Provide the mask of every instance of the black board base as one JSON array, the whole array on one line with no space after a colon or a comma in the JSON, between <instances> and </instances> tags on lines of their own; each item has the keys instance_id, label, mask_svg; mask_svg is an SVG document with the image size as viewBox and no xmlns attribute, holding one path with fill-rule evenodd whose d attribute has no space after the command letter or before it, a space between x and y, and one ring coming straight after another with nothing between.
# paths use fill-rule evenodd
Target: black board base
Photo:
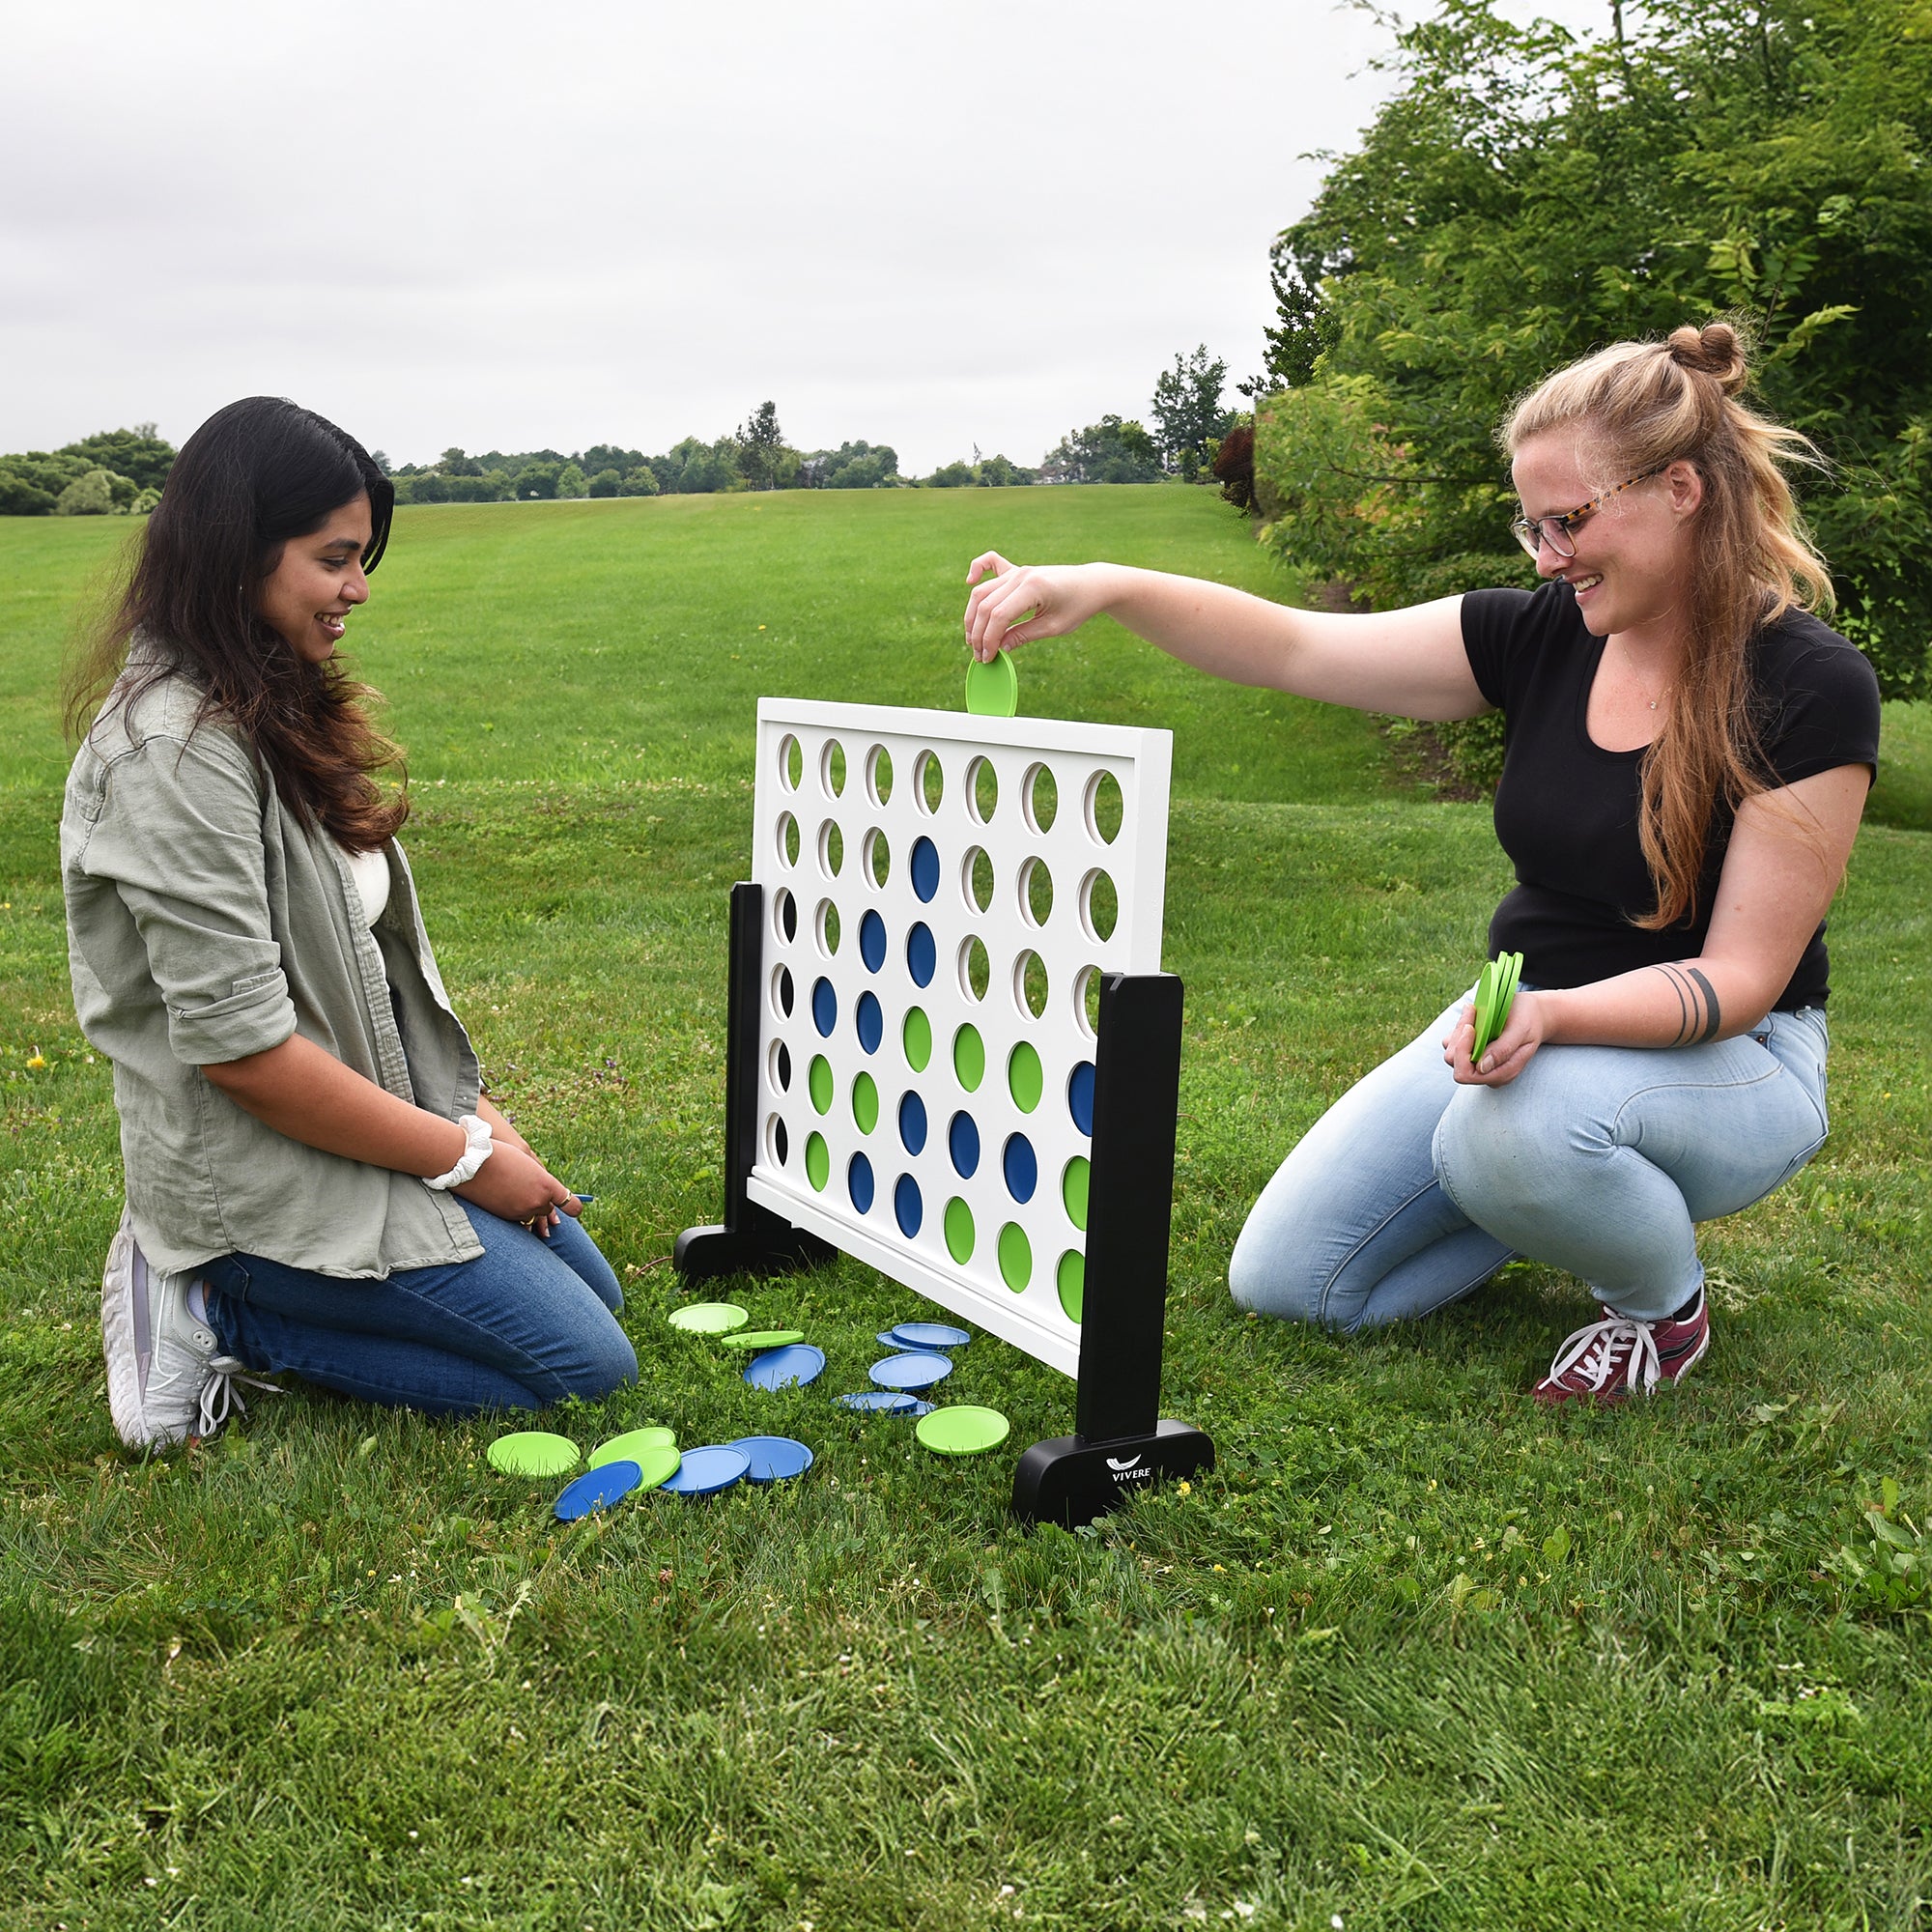
<instances>
[{"instance_id":1,"label":"black board base","mask_svg":"<svg viewBox=\"0 0 1932 1932\"><path fill-rule=\"evenodd\" d=\"M687 1228L678 1235L673 1251L673 1264L684 1281L691 1283L738 1274L764 1275L807 1269L833 1260L838 1251L833 1245L774 1216L770 1228L733 1229L719 1225Z\"/></svg>"},{"instance_id":2,"label":"black board base","mask_svg":"<svg viewBox=\"0 0 1932 1932\"><path fill-rule=\"evenodd\" d=\"M1068 1528L1087 1523L1159 1482L1177 1480L1213 1469L1216 1455L1210 1438L1201 1431L1173 1419L1160 1419L1153 1433L1096 1442L1075 1435L1041 1440L1023 1453L1014 1476L1013 1512L1025 1522L1054 1522Z\"/></svg>"}]
</instances>

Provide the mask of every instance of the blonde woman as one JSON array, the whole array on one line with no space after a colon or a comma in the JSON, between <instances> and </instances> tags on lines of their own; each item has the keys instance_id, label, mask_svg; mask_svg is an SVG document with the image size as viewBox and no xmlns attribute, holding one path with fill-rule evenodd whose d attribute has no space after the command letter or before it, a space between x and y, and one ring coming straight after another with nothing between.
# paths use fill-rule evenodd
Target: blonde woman
<instances>
[{"instance_id":1,"label":"blonde woman","mask_svg":"<svg viewBox=\"0 0 1932 1932\"><path fill-rule=\"evenodd\" d=\"M1876 771L1880 699L1868 662L1811 612L1831 603L1828 571L1805 540L1780 466L1810 446L1741 402L1748 372L1740 334L1719 322L1655 342L1621 342L1549 377L1519 404L1501 432L1522 511L1514 527L1543 581L1538 590L1489 589L1380 614L1334 614L1288 609L1218 585L1105 564L1017 568L991 553L972 564L966 630L977 656L1066 632L1101 612L1212 675L1366 710L1442 722L1502 711L1508 743L1493 818L1518 881L1491 920L1490 950L1523 952L1523 983L1502 1033L1474 1065L1474 1008L1461 999L1331 1106L1284 1162L1251 1211L1229 1264L1234 1298L1244 1308L1349 1331L1428 1314L1466 1294L1518 1255L1575 1271L1604 1304L1603 1317L1569 1337L1534 1392L1539 1403L1611 1402L1680 1380L1705 1354L1711 1335L1695 1226L1759 1201L1800 1170L1825 1140L1828 968L1824 923Z\"/></svg>"}]
</instances>

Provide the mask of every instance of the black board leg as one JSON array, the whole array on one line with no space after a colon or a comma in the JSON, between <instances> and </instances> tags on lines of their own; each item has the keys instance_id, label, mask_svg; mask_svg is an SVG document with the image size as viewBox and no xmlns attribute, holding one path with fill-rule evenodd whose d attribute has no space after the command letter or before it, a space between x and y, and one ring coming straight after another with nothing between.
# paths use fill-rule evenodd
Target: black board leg
<instances>
[{"instance_id":1,"label":"black board leg","mask_svg":"<svg viewBox=\"0 0 1932 1932\"><path fill-rule=\"evenodd\" d=\"M676 1237L673 1265L688 1284L738 1273L765 1274L820 1265L838 1253L832 1245L747 1198L746 1180L756 1158L757 1137L759 1011L762 974L763 889L753 882L734 884L730 898L724 1222L686 1229Z\"/></svg>"},{"instance_id":2,"label":"black board leg","mask_svg":"<svg viewBox=\"0 0 1932 1932\"><path fill-rule=\"evenodd\" d=\"M1037 1443L1022 1456L1014 1479L1013 1509L1024 1520L1083 1524L1159 1480L1177 1479L1213 1467L1214 1445L1199 1429L1158 1416L1179 1094L1182 987L1176 975L1107 975L1100 999L1090 1181L1090 1208L1074 1435Z\"/></svg>"}]
</instances>

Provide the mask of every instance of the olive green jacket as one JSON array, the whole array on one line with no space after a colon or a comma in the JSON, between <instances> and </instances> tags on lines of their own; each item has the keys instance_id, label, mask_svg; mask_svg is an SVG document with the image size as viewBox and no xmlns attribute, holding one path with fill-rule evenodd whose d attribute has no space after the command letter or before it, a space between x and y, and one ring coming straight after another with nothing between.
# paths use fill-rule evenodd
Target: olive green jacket
<instances>
[{"instance_id":1,"label":"olive green jacket","mask_svg":"<svg viewBox=\"0 0 1932 1932\"><path fill-rule=\"evenodd\" d=\"M298 1032L387 1091L446 1119L475 1111L479 1065L439 976L401 847L388 843L389 902L371 932L341 848L290 812L238 729L213 719L194 724L201 692L186 676L170 675L128 704L126 674L76 755L66 789L60 839L73 996L82 1032L112 1062L128 1207L138 1243L155 1267L182 1271L236 1250L340 1278L384 1278L393 1270L471 1260L482 1252L458 1201L411 1176L322 1151L263 1125L212 1084L201 1068L267 1051Z\"/></svg>"}]
</instances>

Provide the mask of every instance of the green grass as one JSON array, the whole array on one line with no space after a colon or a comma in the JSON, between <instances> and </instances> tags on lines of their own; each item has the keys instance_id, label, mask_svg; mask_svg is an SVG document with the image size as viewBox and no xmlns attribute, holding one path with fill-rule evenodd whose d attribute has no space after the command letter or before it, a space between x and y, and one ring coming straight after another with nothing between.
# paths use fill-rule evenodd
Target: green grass
<instances>
[{"instance_id":1,"label":"green grass","mask_svg":"<svg viewBox=\"0 0 1932 1932\"><path fill-rule=\"evenodd\" d=\"M1923 1926L1932 1890L1932 1646L1908 1576L1878 1578L1866 1504L1908 1545L1928 1505L1926 1058L1932 837L1868 826L1834 919L1833 1139L1812 1167L1760 1208L1708 1230L1719 1340L1686 1391L1627 1414L1548 1419L1522 1393L1589 1303L1576 1281L1531 1266L1416 1329L1350 1345L1238 1318L1224 1292L1229 1245L1272 1163L1331 1097L1466 981L1504 872L1481 808L1420 806L1388 785L1361 722L1208 685L1105 628L1022 663L1029 706L1172 725L1178 735L1166 957L1189 989L1165 1407L1216 1436L1220 1472L1078 1535L1021 1532L1005 1514L1012 1456L937 1466L892 1422L845 1416L813 1391L755 1400L709 1345L668 1329L670 1236L718 1204L725 887L747 867L752 702L761 691L955 703L959 579L971 551L1135 557L1287 591L1206 492L1094 490L567 505L406 512L357 638L414 758L418 813L408 835L447 979L524 1126L597 1205L594 1227L626 1281L639 1387L556 1422L581 1441L658 1419L691 1442L778 1427L820 1451L804 1484L558 1529L536 1491L485 1472L490 1425L437 1424L291 1392L202 1452L143 1463L115 1444L103 1403L94 1296L119 1188L106 1068L88 1060L69 1009L53 837L62 758L49 694L65 609L119 533L99 524L0 523L0 1421L14 1478L0 1505L0 1926L1101 1927ZM831 1354L824 1387L855 1385L906 1293L849 1263L742 1290L756 1322L805 1327ZM962 1354L955 1393L1007 1410L1018 1444L1070 1427L1070 1383L983 1337Z\"/></svg>"}]
</instances>

